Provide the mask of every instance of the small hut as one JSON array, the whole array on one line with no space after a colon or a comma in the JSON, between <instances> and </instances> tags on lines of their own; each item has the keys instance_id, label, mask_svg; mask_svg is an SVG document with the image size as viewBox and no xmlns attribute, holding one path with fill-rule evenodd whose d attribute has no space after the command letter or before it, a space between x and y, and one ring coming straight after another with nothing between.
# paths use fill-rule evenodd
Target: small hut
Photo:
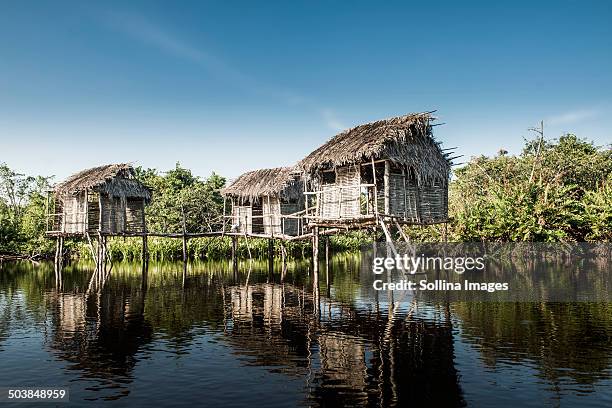
<instances>
[{"instance_id":1,"label":"small hut","mask_svg":"<svg viewBox=\"0 0 612 408\"><path fill-rule=\"evenodd\" d=\"M231 208L229 217L234 231L251 235L263 235L271 237L294 236L299 234L301 230L301 217L295 214L303 210L303 184L299 173L289 167L278 167L280 168L262 169L253 171L242 174L227 187L221 191L226 201L230 202Z\"/></svg>"},{"instance_id":2,"label":"small hut","mask_svg":"<svg viewBox=\"0 0 612 408\"><path fill-rule=\"evenodd\" d=\"M355 127L337 135L302 160L299 165L308 179L308 215L314 224L362 227L376 222L379 217L407 224L429 224L446 222L448 214L448 185L451 162L432 135L432 116L428 113L417 113L373 122Z\"/></svg>"},{"instance_id":3,"label":"small hut","mask_svg":"<svg viewBox=\"0 0 612 408\"><path fill-rule=\"evenodd\" d=\"M128 164L111 164L85 170L73 175L53 189L53 199L49 203L49 213L50 221L47 228L49 235L66 236L77 236L92 233L107 235L141 234L146 232L144 208L151 198L151 193L149 189L136 179L133 167Z\"/></svg>"}]
</instances>

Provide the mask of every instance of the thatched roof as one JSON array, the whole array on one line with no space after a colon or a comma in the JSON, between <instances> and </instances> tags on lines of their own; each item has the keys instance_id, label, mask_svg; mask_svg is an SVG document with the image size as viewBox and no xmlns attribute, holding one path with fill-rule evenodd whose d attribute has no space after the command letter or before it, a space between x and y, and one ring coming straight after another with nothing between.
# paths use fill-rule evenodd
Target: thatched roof
<instances>
[{"instance_id":1,"label":"thatched roof","mask_svg":"<svg viewBox=\"0 0 612 408\"><path fill-rule=\"evenodd\" d=\"M310 154L299 163L299 167L307 172L314 173L321 169L359 163L373 159L388 159L399 164L411 166L415 171L419 179L431 180L435 179L448 180L451 164L441 150L439 144L433 137L430 122L434 120L430 113L414 113L402 116L381 120L361 125L345 131L337 135Z\"/></svg>"},{"instance_id":2,"label":"thatched roof","mask_svg":"<svg viewBox=\"0 0 612 408\"><path fill-rule=\"evenodd\" d=\"M82 192L88 190L105 193L115 197L143 198L148 201L151 199L151 193L149 189L140 182L134 179L135 173L133 167L129 164L110 164L84 170L73 175L55 187L56 194L61 196L74 195Z\"/></svg>"},{"instance_id":3,"label":"thatched roof","mask_svg":"<svg viewBox=\"0 0 612 408\"><path fill-rule=\"evenodd\" d=\"M290 167L277 167L279 168L263 169L248 172L241 175L221 191L223 195L230 196L234 196L243 199L256 200L260 197L265 196L278 196L289 199L298 199L303 192L299 178L294 169Z\"/></svg>"}]
</instances>

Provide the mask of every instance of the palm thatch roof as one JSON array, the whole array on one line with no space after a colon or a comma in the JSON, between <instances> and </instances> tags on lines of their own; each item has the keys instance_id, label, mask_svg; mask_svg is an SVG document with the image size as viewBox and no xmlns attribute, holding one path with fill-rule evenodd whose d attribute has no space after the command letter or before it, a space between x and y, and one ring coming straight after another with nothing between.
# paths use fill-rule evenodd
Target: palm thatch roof
<instances>
[{"instance_id":1,"label":"palm thatch roof","mask_svg":"<svg viewBox=\"0 0 612 408\"><path fill-rule=\"evenodd\" d=\"M294 168L290 167L277 167L279 168L261 169L248 172L243 174L236 179L228 186L222 189L221 193L226 196L232 196L255 201L262 196L276 196L288 199L298 199L303 192L301 182Z\"/></svg>"},{"instance_id":2,"label":"palm thatch roof","mask_svg":"<svg viewBox=\"0 0 612 408\"><path fill-rule=\"evenodd\" d=\"M412 167L420 180L447 180L449 176L451 163L443 153L438 142L433 138L431 121L436 119L427 111L426 113L414 113L373 122L357 126L340 133L311 153L298 164L300 168L311 174L323 169L359 163L373 159L388 159L395 163Z\"/></svg>"},{"instance_id":3,"label":"palm thatch roof","mask_svg":"<svg viewBox=\"0 0 612 408\"><path fill-rule=\"evenodd\" d=\"M56 194L60 196L68 196L78 194L88 190L104 193L114 197L131 198L143 198L148 202L151 198L151 191L143 184L135 179L135 171L131 165L122 163L105 165L84 170L71 176L63 182L59 184L55 187Z\"/></svg>"}]
</instances>

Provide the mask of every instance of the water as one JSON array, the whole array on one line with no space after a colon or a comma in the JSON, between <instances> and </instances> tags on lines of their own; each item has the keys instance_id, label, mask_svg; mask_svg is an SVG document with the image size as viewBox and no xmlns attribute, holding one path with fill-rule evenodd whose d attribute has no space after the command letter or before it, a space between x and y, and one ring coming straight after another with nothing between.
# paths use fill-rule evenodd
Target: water
<instances>
[{"instance_id":1,"label":"water","mask_svg":"<svg viewBox=\"0 0 612 408\"><path fill-rule=\"evenodd\" d=\"M62 288L57 288L51 264L5 263L0 271L0 387L65 386L70 389L70 406L94 405L123 406L219 406L490 406L612 406L612 305L608 303L447 302L394 294L393 300L361 284L359 255L338 255L333 258L328 279L323 267L316 292L307 262L292 263L282 278L279 264L273 276L268 275L266 262L242 263L236 275L227 262L191 264L185 279L182 264L152 264L144 282L139 264L116 264L101 291L88 284L94 266L82 262L64 268Z\"/></svg>"}]
</instances>

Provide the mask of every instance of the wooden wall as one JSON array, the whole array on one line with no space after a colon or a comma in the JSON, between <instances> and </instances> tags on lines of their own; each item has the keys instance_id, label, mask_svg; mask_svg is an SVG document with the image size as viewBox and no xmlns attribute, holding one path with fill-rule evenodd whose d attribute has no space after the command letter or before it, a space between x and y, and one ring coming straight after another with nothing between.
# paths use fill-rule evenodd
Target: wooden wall
<instances>
[{"instance_id":1,"label":"wooden wall","mask_svg":"<svg viewBox=\"0 0 612 408\"><path fill-rule=\"evenodd\" d=\"M379 214L387 213L413 223L425 223L444 222L448 216L448 187L446 182L428 183L418 184L413 173L409 168L389 163L388 188L385 188L384 175L385 163L379 162L376 165L376 192ZM370 200L367 213L365 208L361 208L362 192L357 186L362 182L366 184L373 184L373 175L370 167L366 166L361 167L355 166L336 167L335 183L321 184L318 205L318 214L321 218L331 220L345 218L357 218L372 213L373 200L371 196L374 188L370 186L368 196ZM356 186L348 188L337 189L342 186Z\"/></svg>"},{"instance_id":2,"label":"wooden wall","mask_svg":"<svg viewBox=\"0 0 612 408\"><path fill-rule=\"evenodd\" d=\"M359 166L345 166L336 168L336 176L335 183L322 185L323 192L320 196L318 212L320 217L327 219L350 218L354 218L360 216L360 191L359 186L361 178L360 170ZM339 189L338 187L347 187L351 187Z\"/></svg>"},{"instance_id":3,"label":"wooden wall","mask_svg":"<svg viewBox=\"0 0 612 408\"><path fill-rule=\"evenodd\" d=\"M271 235L278 235L282 234L282 230L281 219L280 215L281 213L280 201L278 197L266 197L261 198L263 205L263 214L264 230L266 234Z\"/></svg>"},{"instance_id":4,"label":"wooden wall","mask_svg":"<svg viewBox=\"0 0 612 408\"><path fill-rule=\"evenodd\" d=\"M248 205L234 206L232 212L233 220L233 224L239 225L237 231L241 233L254 234L279 235L298 235L299 231L299 224L297 219L283 219L282 215L292 214L303 209L303 200L287 202L281 200L277 197L269 197L265 196L259 198L258 202L252 205Z\"/></svg>"},{"instance_id":5,"label":"wooden wall","mask_svg":"<svg viewBox=\"0 0 612 408\"><path fill-rule=\"evenodd\" d=\"M78 194L80 195L66 197L62 199L62 213L60 231L67 233L84 233L85 229L85 193Z\"/></svg>"},{"instance_id":6,"label":"wooden wall","mask_svg":"<svg viewBox=\"0 0 612 408\"><path fill-rule=\"evenodd\" d=\"M238 226L237 232L251 234L252 232L252 210L250 205L245 205L239 206L235 205L233 209L234 224Z\"/></svg>"},{"instance_id":7,"label":"wooden wall","mask_svg":"<svg viewBox=\"0 0 612 408\"><path fill-rule=\"evenodd\" d=\"M144 217L144 200L139 198L130 198L124 199L117 197L110 197L104 193L101 197L96 193L82 193L75 196L66 197L61 200L61 209L62 213L59 231L69 234L85 234L86 230L91 233L101 232L107 234L140 233L145 232ZM102 215L100 224L100 204L102 208Z\"/></svg>"}]
</instances>

